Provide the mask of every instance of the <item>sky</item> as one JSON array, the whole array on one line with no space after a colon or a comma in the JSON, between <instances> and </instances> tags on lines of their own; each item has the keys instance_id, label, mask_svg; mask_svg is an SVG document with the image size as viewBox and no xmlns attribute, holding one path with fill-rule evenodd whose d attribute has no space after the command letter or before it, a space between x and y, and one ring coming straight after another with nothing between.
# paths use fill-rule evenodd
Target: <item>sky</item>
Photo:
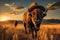
<instances>
[{"instance_id":1,"label":"sky","mask_svg":"<svg viewBox=\"0 0 60 40\"><path fill-rule=\"evenodd\" d=\"M59 2L60 0L0 0L0 20L6 20L4 19L13 20L22 20L23 19L23 15L25 11L26 12L29 6L32 2L36 2L40 5L44 6L45 7L49 4L53 3L54 2ZM60 9L56 9L58 10L51 10L47 12L47 16L43 19L60 19ZM15 7L19 7L20 6L25 7L22 9L17 9L19 10L15 9ZM17 14L12 14L14 13L19 13ZM9 4L9 5L8 6L8 4Z\"/></svg>"}]
</instances>

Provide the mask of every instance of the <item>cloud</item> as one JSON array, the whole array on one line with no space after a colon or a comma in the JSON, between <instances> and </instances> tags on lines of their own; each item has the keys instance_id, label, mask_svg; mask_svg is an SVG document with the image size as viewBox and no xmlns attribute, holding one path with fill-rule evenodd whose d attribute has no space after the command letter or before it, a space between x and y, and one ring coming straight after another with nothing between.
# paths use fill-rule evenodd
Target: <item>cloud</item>
<instances>
[{"instance_id":1,"label":"cloud","mask_svg":"<svg viewBox=\"0 0 60 40\"><path fill-rule=\"evenodd\" d=\"M54 6L60 6L60 2L55 2Z\"/></svg>"},{"instance_id":2,"label":"cloud","mask_svg":"<svg viewBox=\"0 0 60 40\"><path fill-rule=\"evenodd\" d=\"M25 9L26 9L26 8L19 6L15 7L9 7L14 11L21 11Z\"/></svg>"},{"instance_id":3,"label":"cloud","mask_svg":"<svg viewBox=\"0 0 60 40\"><path fill-rule=\"evenodd\" d=\"M23 13L26 8L22 7L10 7L10 8L12 12L11 14L16 15L22 14L22 10L23 11Z\"/></svg>"},{"instance_id":4,"label":"cloud","mask_svg":"<svg viewBox=\"0 0 60 40\"><path fill-rule=\"evenodd\" d=\"M23 9L25 7L21 7L17 6L17 7L14 8L16 9Z\"/></svg>"},{"instance_id":5,"label":"cloud","mask_svg":"<svg viewBox=\"0 0 60 40\"><path fill-rule=\"evenodd\" d=\"M15 3L14 2L11 4L6 3L8 4L4 4L4 6L8 6L9 7L14 5Z\"/></svg>"},{"instance_id":6,"label":"cloud","mask_svg":"<svg viewBox=\"0 0 60 40\"><path fill-rule=\"evenodd\" d=\"M24 8L26 7L20 6L15 5L15 3L14 3L10 4L5 4L3 5L9 7L12 12L11 14L19 14L20 11L20 13L27 8Z\"/></svg>"},{"instance_id":7,"label":"cloud","mask_svg":"<svg viewBox=\"0 0 60 40\"><path fill-rule=\"evenodd\" d=\"M54 2L52 3L47 5L46 8L49 10L55 10L60 8L60 2Z\"/></svg>"},{"instance_id":8,"label":"cloud","mask_svg":"<svg viewBox=\"0 0 60 40\"><path fill-rule=\"evenodd\" d=\"M54 2L52 3L51 3L46 6L48 9L52 9L55 4L55 2Z\"/></svg>"},{"instance_id":9,"label":"cloud","mask_svg":"<svg viewBox=\"0 0 60 40\"><path fill-rule=\"evenodd\" d=\"M13 6L9 4L4 4L4 5L10 7L8 6Z\"/></svg>"},{"instance_id":10,"label":"cloud","mask_svg":"<svg viewBox=\"0 0 60 40\"><path fill-rule=\"evenodd\" d=\"M12 4L5 4L3 5L8 7L13 11L20 11L25 9L27 9L22 6L19 6L15 5L14 1Z\"/></svg>"}]
</instances>

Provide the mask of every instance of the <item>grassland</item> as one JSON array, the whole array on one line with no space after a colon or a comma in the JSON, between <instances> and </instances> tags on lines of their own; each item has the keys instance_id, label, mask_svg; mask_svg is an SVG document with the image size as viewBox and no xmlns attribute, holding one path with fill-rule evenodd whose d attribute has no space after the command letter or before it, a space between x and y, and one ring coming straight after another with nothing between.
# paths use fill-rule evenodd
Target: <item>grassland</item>
<instances>
[{"instance_id":1,"label":"grassland","mask_svg":"<svg viewBox=\"0 0 60 40\"><path fill-rule=\"evenodd\" d=\"M60 40L59 38L57 38L58 33L60 36L60 24L41 24L40 29L38 32L38 37L34 39L31 37L31 34L25 34L24 28L23 24L18 24L16 28L14 25L15 24L1 24L0 27L0 40L58 40L56 39Z\"/></svg>"}]
</instances>

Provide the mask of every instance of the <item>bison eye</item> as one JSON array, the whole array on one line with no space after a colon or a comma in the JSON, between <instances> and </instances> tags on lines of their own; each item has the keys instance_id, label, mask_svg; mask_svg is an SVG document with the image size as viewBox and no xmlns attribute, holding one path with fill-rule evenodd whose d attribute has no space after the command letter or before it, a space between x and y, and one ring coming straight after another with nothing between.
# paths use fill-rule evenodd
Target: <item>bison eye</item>
<instances>
[{"instance_id":1,"label":"bison eye","mask_svg":"<svg viewBox=\"0 0 60 40\"><path fill-rule=\"evenodd\" d=\"M31 13L28 15L32 17L32 14Z\"/></svg>"}]
</instances>

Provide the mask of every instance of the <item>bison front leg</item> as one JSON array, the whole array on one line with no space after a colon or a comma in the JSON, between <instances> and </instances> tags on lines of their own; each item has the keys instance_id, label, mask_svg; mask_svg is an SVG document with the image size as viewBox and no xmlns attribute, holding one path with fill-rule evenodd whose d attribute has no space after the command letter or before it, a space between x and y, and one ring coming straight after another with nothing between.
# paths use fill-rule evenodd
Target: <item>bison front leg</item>
<instances>
[{"instance_id":1,"label":"bison front leg","mask_svg":"<svg viewBox=\"0 0 60 40\"><path fill-rule=\"evenodd\" d=\"M35 37L37 37L37 31L35 29Z\"/></svg>"},{"instance_id":2,"label":"bison front leg","mask_svg":"<svg viewBox=\"0 0 60 40\"><path fill-rule=\"evenodd\" d=\"M32 38L34 38L34 30L32 30Z\"/></svg>"},{"instance_id":3,"label":"bison front leg","mask_svg":"<svg viewBox=\"0 0 60 40\"><path fill-rule=\"evenodd\" d=\"M27 32L26 23L24 22L25 33L27 34Z\"/></svg>"}]
</instances>

